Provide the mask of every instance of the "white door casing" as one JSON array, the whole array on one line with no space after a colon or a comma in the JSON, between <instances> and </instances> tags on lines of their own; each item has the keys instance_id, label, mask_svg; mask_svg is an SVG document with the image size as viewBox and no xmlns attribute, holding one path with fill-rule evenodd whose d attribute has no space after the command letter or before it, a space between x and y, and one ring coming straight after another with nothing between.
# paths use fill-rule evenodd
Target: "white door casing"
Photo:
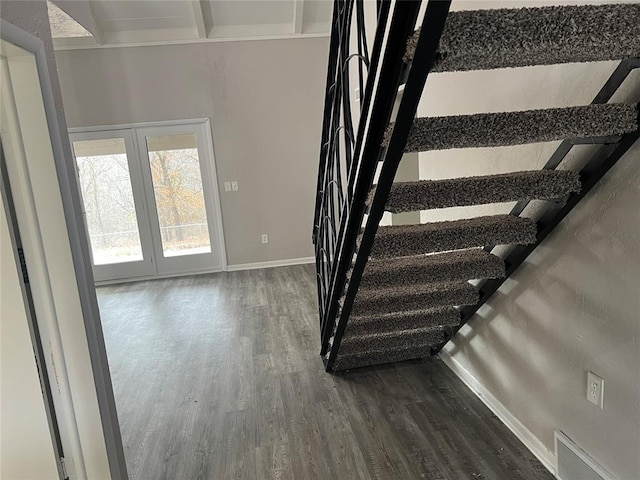
<instances>
[{"instance_id":1,"label":"white door casing","mask_svg":"<svg viewBox=\"0 0 640 480\"><path fill-rule=\"evenodd\" d=\"M69 171L62 133L47 64L47 54L42 40L0 18L0 53L6 58L8 67L2 74L3 144L6 153L8 178L12 186L16 224L21 235L25 261L28 268L35 316L39 331L65 458L64 464L70 479L106 478L121 479L127 478L124 456L94 291L91 271L86 269L88 257L86 242L77 226L75 184ZM13 435L20 438L25 432L15 431Z\"/></svg>"},{"instance_id":2,"label":"white door casing","mask_svg":"<svg viewBox=\"0 0 640 480\"><path fill-rule=\"evenodd\" d=\"M139 230L144 260L98 265L94 265L94 274L97 284L126 280L136 280L149 278L222 271L226 269L226 257L222 224L222 219L209 119L196 119L176 122L165 122L70 129L70 138L72 143L92 140L121 138L125 141ZM195 135L206 215L210 252L198 253L165 255L155 192L147 139L186 135Z\"/></svg>"}]
</instances>

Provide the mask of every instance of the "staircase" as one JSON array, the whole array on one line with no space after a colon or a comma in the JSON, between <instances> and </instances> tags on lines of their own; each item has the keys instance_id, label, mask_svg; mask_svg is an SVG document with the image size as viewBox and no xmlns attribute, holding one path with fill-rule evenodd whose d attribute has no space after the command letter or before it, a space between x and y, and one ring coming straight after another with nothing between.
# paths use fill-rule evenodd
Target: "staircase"
<instances>
[{"instance_id":1,"label":"staircase","mask_svg":"<svg viewBox=\"0 0 640 480\"><path fill-rule=\"evenodd\" d=\"M640 4L550 7L449 12L449 1L429 1L422 16L420 1L377 2L377 23L373 45L369 49L364 0L336 0L334 6L313 239L315 244L322 343L321 354L328 372L425 357L437 353L491 296L639 137L639 105L607 103L631 71L640 66ZM590 105L513 112L414 118L428 74L603 60L620 60L620 64ZM467 148L518 145L563 140L542 170L439 180L394 182L399 163L404 153ZM384 212L399 213L516 201L510 214L410 225L379 226ZM576 144L599 145L580 171L563 170L561 162ZM359 86L359 120L356 127L352 118L354 85ZM544 207L533 216L525 210L531 200L544 200Z\"/></svg>"}]
</instances>

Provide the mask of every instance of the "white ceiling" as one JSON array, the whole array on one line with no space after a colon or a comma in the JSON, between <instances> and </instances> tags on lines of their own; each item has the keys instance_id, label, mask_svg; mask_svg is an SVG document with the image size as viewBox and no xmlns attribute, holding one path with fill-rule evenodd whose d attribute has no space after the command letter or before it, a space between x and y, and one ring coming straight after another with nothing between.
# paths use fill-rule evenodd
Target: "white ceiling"
<instances>
[{"instance_id":1,"label":"white ceiling","mask_svg":"<svg viewBox=\"0 0 640 480\"><path fill-rule=\"evenodd\" d=\"M302 37L329 35L333 0L50 0L50 18L55 48L61 49L173 43Z\"/></svg>"}]
</instances>

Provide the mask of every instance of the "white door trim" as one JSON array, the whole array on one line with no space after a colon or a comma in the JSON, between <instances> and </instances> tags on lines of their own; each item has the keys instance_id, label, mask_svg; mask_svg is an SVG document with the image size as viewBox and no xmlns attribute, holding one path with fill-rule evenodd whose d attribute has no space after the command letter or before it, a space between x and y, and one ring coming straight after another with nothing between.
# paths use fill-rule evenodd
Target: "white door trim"
<instances>
[{"instance_id":1,"label":"white door trim","mask_svg":"<svg viewBox=\"0 0 640 480\"><path fill-rule=\"evenodd\" d=\"M67 132L71 133L94 132L100 131L117 130L142 128L153 127L164 127L184 125L208 123L211 120L207 117L200 117L198 118L158 121L127 123L106 125L75 127L70 127Z\"/></svg>"},{"instance_id":2,"label":"white door trim","mask_svg":"<svg viewBox=\"0 0 640 480\"><path fill-rule=\"evenodd\" d=\"M44 41L0 18L0 38L34 55L42 102L55 169L55 177L49 179L59 190L65 225L60 225L66 233L75 283L81 313L80 326L84 328L84 335L79 336L78 327L72 331L58 323L60 334L63 338L74 338L73 351L81 356L86 355L90 366L92 384L70 385L81 394L90 390L94 393L97 404L95 420L88 404L81 418L76 416L76 422L92 423L93 435L103 437L105 461L108 465L111 480L124 480L128 477L113 391L96 298L86 235L82 220L82 210L71 155L71 151L63 114L59 117L51 81ZM97 448L93 452L92 464L101 463L103 459ZM66 356L69 345L63 344L61 353ZM72 478L82 478L77 470ZM83 463L83 456L75 461ZM87 438L91 443L94 438Z\"/></svg>"},{"instance_id":3,"label":"white door trim","mask_svg":"<svg viewBox=\"0 0 640 480\"><path fill-rule=\"evenodd\" d=\"M14 102L5 100L2 106L7 109L8 124L15 126L14 132L2 129L5 136L3 143L8 179L10 183L18 228L21 235L25 259L29 273L29 282L32 287L34 308L42 342L46 368L50 382L54 411L57 417L63 450L82 478L86 476L76 415L60 332L51 282L48 271L42 233L40 228L25 148L20 129L19 115ZM3 67L1 71L3 87L13 92L9 63L5 57L0 56Z\"/></svg>"},{"instance_id":4,"label":"white door trim","mask_svg":"<svg viewBox=\"0 0 640 480\"><path fill-rule=\"evenodd\" d=\"M226 271L228 267L226 250L226 246L224 234L222 210L220 198L220 192L213 142L212 128L210 119L206 118L203 123L204 125L203 131L207 156L211 160L205 166L209 171L209 175L211 180L212 190L213 213L215 218L217 237L217 241L220 250L221 266L222 270Z\"/></svg>"},{"instance_id":5,"label":"white door trim","mask_svg":"<svg viewBox=\"0 0 640 480\"><path fill-rule=\"evenodd\" d=\"M178 125L174 124L167 125L139 127L134 129L137 140L139 156L144 180L144 186L149 188L146 193L148 210L151 220L152 234L157 262L157 275L179 273L190 274L202 269L209 269L224 268L224 253L219 235L222 231L222 223L216 213L219 202L219 196L212 149L206 145L211 143L206 132L210 131L207 121L203 122L184 122ZM184 134L194 133L196 137L200 171L209 233L212 249L211 253L169 257L164 257L157 209L146 142L146 137L150 136ZM215 262L210 265L206 262Z\"/></svg>"},{"instance_id":6,"label":"white door trim","mask_svg":"<svg viewBox=\"0 0 640 480\"><path fill-rule=\"evenodd\" d=\"M80 132L69 135L72 142L105 139L111 139L120 138L124 140L128 164L130 181L131 185L139 235L143 257L142 261L136 261L102 265L94 265L94 279L99 282L113 278L117 274L120 279L153 275L155 268L149 255L145 256L145 252L153 250L152 239L150 233L149 220L146 214L146 196L135 186L143 184L142 173L139 163L136 159L137 153L136 140L131 130L127 129L103 131ZM78 194L82 199L83 193L80 188ZM75 161L76 174L78 166ZM92 249L89 251L93 258ZM90 238L88 230L86 235ZM86 223L86 213L84 219Z\"/></svg>"},{"instance_id":7,"label":"white door trim","mask_svg":"<svg viewBox=\"0 0 640 480\"><path fill-rule=\"evenodd\" d=\"M217 244L220 261L220 267L208 268L194 268L188 269L183 272L164 272L159 268L157 274L143 275L131 275L131 279L145 279L194 274L206 272L226 271L228 268L222 211L211 125L210 118L187 119L108 125L70 128L69 133L74 140L84 134L90 139L92 134L100 133L108 136L110 132L128 130L132 132L137 154L140 158L142 164L146 164L146 148L144 144L144 134L155 134L166 128L166 134L194 131L197 135L198 141L198 148L203 150L204 156L200 159L203 185L205 189L205 202L207 206L207 213L210 226L215 232L210 232L213 242ZM145 201L147 210L153 215L156 209L153 192L146 192ZM161 253L162 248L160 240L153 234L152 238L153 246L157 255ZM126 279L119 279L107 280L99 277L100 284L111 283L120 283ZM142 176L149 176L143 167ZM141 187L149 184L148 178L144 183ZM180 257L184 259L189 257Z\"/></svg>"}]
</instances>

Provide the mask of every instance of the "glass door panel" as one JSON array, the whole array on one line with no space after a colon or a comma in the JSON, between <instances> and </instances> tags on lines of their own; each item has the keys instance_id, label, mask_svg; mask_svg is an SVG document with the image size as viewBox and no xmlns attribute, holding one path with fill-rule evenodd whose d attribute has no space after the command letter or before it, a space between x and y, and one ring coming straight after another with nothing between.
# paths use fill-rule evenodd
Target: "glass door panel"
<instances>
[{"instance_id":1,"label":"glass door panel","mask_svg":"<svg viewBox=\"0 0 640 480\"><path fill-rule=\"evenodd\" d=\"M216 271L223 269L222 222L217 196L217 184L209 122L195 121L178 125L148 126L75 133L71 136L93 263L94 276L97 281Z\"/></svg>"},{"instance_id":2,"label":"glass door panel","mask_svg":"<svg viewBox=\"0 0 640 480\"><path fill-rule=\"evenodd\" d=\"M125 144L122 138L79 141L73 142L73 146L77 165L93 259L94 265L139 261L143 259L142 248L136 215Z\"/></svg>"},{"instance_id":3,"label":"glass door panel","mask_svg":"<svg viewBox=\"0 0 640 480\"><path fill-rule=\"evenodd\" d=\"M135 160L135 150L131 131L112 131L75 134L71 137L90 244L95 277L98 281L147 275L153 271L151 240L143 204L143 195L136 193L136 185L141 183L140 169Z\"/></svg>"},{"instance_id":4,"label":"glass door panel","mask_svg":"<svg viewBox=\"0 0 640 480\"><path fill-rule=\"evenodd\" d=\"M147 199L158 273L177 273L221 269L222 263L218 226L221 222L215 216L215 173L210 138L207 134L208 123L137 128L137 139L145 177L145 185L149 185Z\"/></svg>"},{"instance_id":5,"label":"glass door panel","mask_svg":"<svg viewBox=\"0 0 640 480\"><path fill-rule=\"evenodd\" d=\"M207 253L211 253L211 245L199 158L195 132L185 134L146 136L146 143L152 179L154 196L158 217L163 257L171 257Z\"/></svg>"}]
</instances>

